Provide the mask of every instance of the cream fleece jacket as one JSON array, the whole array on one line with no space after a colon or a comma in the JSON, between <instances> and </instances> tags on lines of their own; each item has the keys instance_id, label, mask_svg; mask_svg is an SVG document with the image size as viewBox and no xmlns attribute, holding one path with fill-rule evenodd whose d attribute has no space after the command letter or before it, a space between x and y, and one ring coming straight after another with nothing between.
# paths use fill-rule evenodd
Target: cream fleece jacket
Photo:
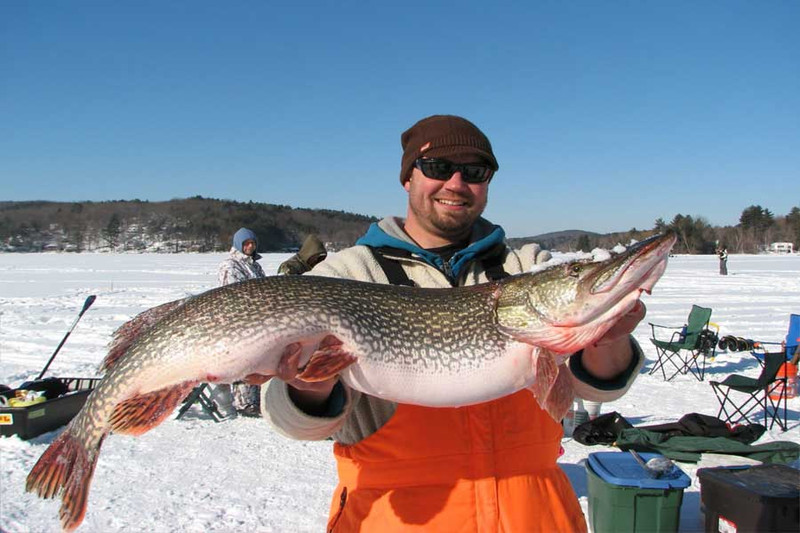
<instances>
[{"instance_id":1,"label":"cream fleece jacket","mask_svg":"<svg viewBox=\"0 0 800 533\"><path fill-rule=\"evenodd\" d=\"M332 416L312 416L300 410L289 397L287 383L273 378L262 389L262 414L279 432L291 438L302 440L321 440L331 437L342 444L351 445L367 437L382 427L394 413L397 405L393 402L366 395L341 384L343 395L343 406L334 406ZM310 275L352 279L385 284L389 281L367 246L355 246L329 256L311 271ZM592 401L605 402L614 400L624 395L641 369L645 359L639 345L631 338L634 354L634 360L629 371L615 382L598 382L586 374L576 357L568 365L577 397ZM507 249L503 269L511 275L529 271L536 265L548 261L552 256L535 244L529 244L518 250ZM420 261L404 260L401 264L408 277L420 287L451 287L445 275L434 267ZM412 242L402 229L402 219L388 217L379 223L380 228L391 236ZM464 285L472 285L489 281L478 260L469 267ZM495 226L481 218L474 228L472 240L477 240L488 234Z\"/></svg>"}]
</instances>

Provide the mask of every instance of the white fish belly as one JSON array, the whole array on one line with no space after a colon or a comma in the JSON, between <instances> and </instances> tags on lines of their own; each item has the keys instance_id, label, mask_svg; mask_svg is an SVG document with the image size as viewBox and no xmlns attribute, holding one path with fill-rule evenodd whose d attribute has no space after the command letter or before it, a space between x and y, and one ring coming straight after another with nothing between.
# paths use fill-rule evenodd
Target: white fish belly
<instances>
[{"instance_id":1,"label":"white fish belly","mask_svg":"<svg viewBox=\"0 0 800 533\"><path fill-rule=\"evenodd\" d=\"M347 385L364 393L384 399L402 403L434 407L456 407L480 403L508 395L531 385L535 378L532 353L535 348L530 345L516 342L508 344L502 355L482 363L479 367L452 372L426 372L424 368L379 364L374 361L360 359L358 364L348 368L342 374L342 378Z\"/></svg>"}]
</instances>

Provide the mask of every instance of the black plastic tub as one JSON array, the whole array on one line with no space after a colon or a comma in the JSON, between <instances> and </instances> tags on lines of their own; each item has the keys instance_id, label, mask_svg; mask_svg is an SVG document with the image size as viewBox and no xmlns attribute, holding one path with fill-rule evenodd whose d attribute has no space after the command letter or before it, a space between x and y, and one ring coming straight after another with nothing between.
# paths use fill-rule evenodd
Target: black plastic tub
<instances>
[{"instance_id":1,"label":"black plastic tub","mask_svg":"<svg viewBox=\"0 0 800 533\"><path fill-rule=\"evenodd\" d=\"M63 387L64 393L40 403L22 407L0 406L0 435L6 437L17 435L22 439L26 440L55 429L69 422L80 410L100 378L51 378ZM12 389L0 393L7 399L14 398L16 393L19 389Z\"/></svg>"}]
</instances>

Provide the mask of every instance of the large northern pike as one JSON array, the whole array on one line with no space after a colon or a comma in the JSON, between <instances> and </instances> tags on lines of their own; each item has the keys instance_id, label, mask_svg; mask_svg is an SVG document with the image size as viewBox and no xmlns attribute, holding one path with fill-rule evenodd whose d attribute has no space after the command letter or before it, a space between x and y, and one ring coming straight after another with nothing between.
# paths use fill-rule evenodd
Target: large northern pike
<instances>
[{"instance_id":1,"label":"large northern pike","mask_svg":"<svg viewBox=\"0 0 800 533\"><path fill-rule=\"evenodd\" d=\"M422 289L309 276L279 276L228 285L147 311L120 327L104 362L107 372L77 415L51 444L28 475L26 489L48 499L61 493L60 519L64 530L76 529L85 515L89 486L103 440L109 432L138 435L160 424L199 382L233 382L251 374L274 375L281 357L301 351L302 380L322 380L338 374L349 386L368 394L397 402L431 406L459 406L485 402L529 387L552 417L560 421L572 401L571 383L561 364L570 354L596 341L624 314L633 308L642 291L650 291L663 272L675 238L672 234L651 238L601 262L574 261L480 285L448 289Z\"/></svg>"}]
</instances>

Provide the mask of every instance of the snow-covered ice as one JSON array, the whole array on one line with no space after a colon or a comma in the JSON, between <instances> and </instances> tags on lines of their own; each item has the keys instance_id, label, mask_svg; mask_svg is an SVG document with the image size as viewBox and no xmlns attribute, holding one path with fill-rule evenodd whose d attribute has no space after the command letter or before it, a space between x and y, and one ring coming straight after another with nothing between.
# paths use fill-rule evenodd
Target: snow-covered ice
<instances>
[{"instance_id":1,"label":"snow-covered ice","mask_svg":"<svg viewBox=\"0 0 800 533\"><path fill-rule=\"evenodd\" d=\"M79 532L168 531L324 531L330 496L337 480L330 442L295 442L278 435L263 420L243 418L216 424L197 409L180 420L171 419L139 438L112 435L105 441L95 474L86 518ZM47 376L94 377L112 332L123 322L149 307L214 287L221 254L0 254L0 383L15 386L37 375L69 328L87 296L96 293L98 299L81 320L49 369ZM713 308L712 321L719 325L721 335L730 334L777 343L786 335L789 313L800 313L800 255L731 255L728 262L729 276L719 276L716 256L674 256L652 295L643 296L649 312L634 334L649 358L646 371L657 357L651 344L649 323L682 326L692 304ZM704 382L682 375L669 382L643 372L625 397L603 406L603 412L618 411L635 425L672 421L689 412L717 415L718 403L708 382L735 373L758 375L758 364L747 352L721 353L709 364ZM58 531L58 500L45 501L24 492L24 477L59 430L23 442L18 437L0 438L0 529L10 533ZM560 464L570 478L586 511L587 491L583 462L589 453L604 447L586 447L566 438ZM680 531L703 531L696 465L680 463L694 482L684 493ZM800 442L800 397L789 400L789 432L775 426L758 441L785 440ZM266 254L261 262L267 273L274 273L288 254Z\"/></svg>"}]
</instances>

